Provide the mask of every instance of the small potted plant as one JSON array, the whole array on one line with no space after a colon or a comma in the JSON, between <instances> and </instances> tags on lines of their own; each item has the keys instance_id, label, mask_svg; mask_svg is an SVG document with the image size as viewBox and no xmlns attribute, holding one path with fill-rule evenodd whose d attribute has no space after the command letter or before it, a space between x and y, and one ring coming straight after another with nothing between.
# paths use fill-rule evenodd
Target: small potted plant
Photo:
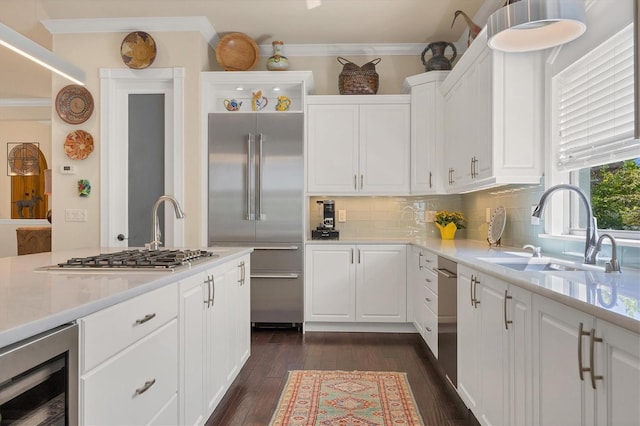
<instances>
[{"instance_id":1,"label":"small potted plant","mask_svg":"<svg viewBox=\"0 0 640 426\"><path fill-rule=\"evenodd\" d=\"M447 211L438 211L435 215L435 223L440 231L442 239L451 240L455 238L455 233L457 229L465 229L466 226L464 216L462 212L454 211L453 212Z\"/></svg>"}]
</instances>

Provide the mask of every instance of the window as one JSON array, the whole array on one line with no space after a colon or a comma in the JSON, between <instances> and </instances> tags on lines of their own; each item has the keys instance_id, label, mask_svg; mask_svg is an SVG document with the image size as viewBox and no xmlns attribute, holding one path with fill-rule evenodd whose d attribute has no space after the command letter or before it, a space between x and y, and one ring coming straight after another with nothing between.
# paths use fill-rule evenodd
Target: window
<instances>
[{"instance_id":1,"label":"window","mask_svg":"<svg viewBox=\"0 0 640 426\"><path fill-rule=\"evenodd\" d=\"M590 198L599 229L620 230L625 238L640 238L640 141L634 138L634 42L633 25L629 25L558 74L554 79L554 89L557 101L559 139L554 144L554 158L557 172L569 174L571 183L581 187ZM569 213L565 219L568 223L563 227L573 233L580 233L585 227L585 214L576 197L571 198Z\"/></svg>"}]
</instances>

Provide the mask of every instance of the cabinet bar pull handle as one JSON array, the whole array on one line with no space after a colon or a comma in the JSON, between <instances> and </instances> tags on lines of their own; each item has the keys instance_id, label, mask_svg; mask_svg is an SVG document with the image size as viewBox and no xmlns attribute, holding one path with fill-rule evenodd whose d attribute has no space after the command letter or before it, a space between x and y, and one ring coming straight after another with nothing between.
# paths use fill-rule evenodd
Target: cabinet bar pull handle
<instances>
[{"instance_id":1,"label":"cabinet bar pull handle","mask_svg":"<svg viewBox=\"0 0 640 426\"><path fill-rule=\"evenodd\" d=\"M584 331L584 327L582 321L579 325L578 342L578 361L579 371L580 381L584 381L583 373L591 370L587 366L587 368L583 367L582 362L582 336L589 336L591 333Z\"/></svg>"},{"instance_id":2,"label":"cabinet bar pull handle","mask_svg":"<svg viewBox=\"0 0 640 426\"><path fill-rule=\"evenodd\" d=\"M357 176L358 175L354 174L354 190L355 190L359 189L357 187Z\"/></svg>"},{"instance_id":3,"label":"cabinet bar pull handle","mask_svg":"<svg viewBox=\"0 0 640 426\"><path fill-rule=\"evenodd\" d=\"M143 324L149 321L155 317L156 317L156 313L151 313L153 314L149 314L145 315L142 319L137 319L136 322L137 325Z\"/></svg>"},{"instance_id":4,"label":"cabinet bar pull handle","mask_svg":"<svg viewBox=\"0 0 640 426\"><path fill-rule=\"evenodd\" d=\"M362 173L360 176L360 188L362 191L363 187L363 181L364 177Z\"/></svg>"},{"instance_id":5,"label":"cabinet bar pull handle","mask_svg":"<svg viewBox=\"0 0 640 426\"><path fill-rule=\"evenodd\" d=\"M596 389L596 380L603 380L603 375L595 375L595 343L598 342L603 342L602 338L595 337L595 329L592 328L590 334L589 332L590 338L590 369L589 367L591 381L593 389Z\"/></svg>"},{"instance_id":6,"label":"cabinet bar pull handle","mask_svg":"<svg viewBox=\"0 0 640 426\"><path fill-rule=\"evenodd\" d=\"M358 264L362 263L361 262L361 256L360 249L357 249L358 259Z\"/></svg>"},{"instance_id":7,"label":"cabinet bar pull handle","mask_svg":"<svg viewBox=\"0 0 640 426\"><path fill-rule=\"evenodd\" d=\"M425 281L429 283L433 282L432 281L431 279L427 278L425 278Z\"/></svg>"},{"instance_id":8,"label":"cabinet bar pull handle","mask_svg":"<svg viewBox=\"0 0 640 426\"><path fill-rule=\"evenodd\" d=\"M432 330L431 328L427 327L424 328L429 332L433 331Z\"/></svg>"},{"instance_id":9,"label":"cabinet bar pull handle","mask_svg":"<svg viewBox=\"0 0 640 426\"><path fill-rule=\"evenodd\" d=\"M429 172L429 188L432 188L432 172Z\"/></svg>"},{"instance_id":10,"label":"cabinet bar pull handle","mask_svg":"<svg viewBox=\"0 0 640 426\"><path fill-rule=\"evenodd\" d=\"M138 395L140 395L146 392L149 388L155 384L156 380L157 379L154 379L150 381L146 381L144 385L140 388L136 389L135 392Z\"/></svg>"},{"instance_id":11,"label":"cabinet bar pull handle","mask_svg":"<svg viewBox=\"0 0 640 426\"><path fill-rule=\"evenodd\" d=\"M474 304L473 291L473 286L475 282L475 276L473 275L471 275L470 284L470 297L471 305L473 308Z\"/></svg>"},{"instance_id":12,"label":"cabinet bar pull handle","mask_svg":"<svg viewBox=\"0 0 640 426\"><path fill-rule=\"evenodd\" d=\"M418 264L419 266L419 270L422 270L423 269L422 262L421 260L424 255L423 254L421 250L419 253L419 260Z\"/></svg>"},{"instance_id":13,"label":"cabinet bar pull handle","mask_svg":"<svg viewBox=\"0 0 640 426\"><path fill-rule=\"evenodd\" d=\"M474 175L474 159L473 156L470 163L471 171L470 169L471 176L472 178L476 177Z\"/></svg>"},{"instance_id":14,"label":"cabinet bar pull handle","mask_svg":"<svg viewBox=\"0 0 640 426\"><path fill-rule=\"evenodd\" d=\"M513 322L512 320L508 320L507 317L507 301L508 299L512 299L512 296L509 296L507 292L507 290L505 290L504 303L504 319L505 329L508 330L508 324L512 324Z\"/></svg>"},{"instance_id":15,"label":"cabinet bar pull handle","mask_svg":"<svg viewBox=\"0 0 640 426\"><path fill-rule=\"evenodd\" d=\"M211 295L211 305L214 305L215 299L215 279L213 275L211 277L211 286L212 290Z\"/></svg>"},{"instance_id":16,"label":"cabinet bar pull handle","mask_svg":"<svg viewBox=\"0 0 640 426\"><path fill-rule=\"evenodd\" d=\"M351 248L351 264L355 263L354 262L354 250L355 249Z\"/></svg>"},{"instance_id":17,"label":"cabinet bar pull handle","mask_svg":"<svg viewBox=\"0 0 640 426\"><path fill-rule=\"evenodd\" d=\"M428 302L431 302L431 299L427 297L424 299Z\"/></svg>"},{"instance_id":18,"label":"cabinet bar pull handle","mask_svg":"<svg viewBox=\"0 0 640 426\"><path fill-rule=\"evenodd\" d=\"M474 289L473 293L475 295L473 296L474 302L474 308L477 308L477 305L481 303L480 302L477 297L477 284L479 284L481 282L476 278L474 282Z\"/></svg>"}]
</instances>

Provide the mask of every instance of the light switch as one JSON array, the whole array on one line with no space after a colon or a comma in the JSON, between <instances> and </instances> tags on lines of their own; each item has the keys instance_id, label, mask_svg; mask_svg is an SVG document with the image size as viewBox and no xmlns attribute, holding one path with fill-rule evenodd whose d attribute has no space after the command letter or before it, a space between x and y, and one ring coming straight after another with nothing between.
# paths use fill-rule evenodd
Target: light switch
<instances>
[{"instance_id":1,"label":"light switch","mask_svg":"<svg viewBox=\"0 0 640 426\"><path fill-rule=\"evenodd\" d=\"M346 210L338 210L338 222L346 222L347 218L346 217Z\"/></svg>"}]
</instances>

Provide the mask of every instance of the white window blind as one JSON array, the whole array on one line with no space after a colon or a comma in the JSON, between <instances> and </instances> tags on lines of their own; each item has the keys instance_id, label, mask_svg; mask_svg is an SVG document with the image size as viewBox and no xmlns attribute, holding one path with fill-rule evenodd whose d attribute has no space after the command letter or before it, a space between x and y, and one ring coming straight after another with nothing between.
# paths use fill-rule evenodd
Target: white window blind
<instances>
[{"instance_id":1,"label":"white window blind","mask_svg":"<svg viewBox=\"0 0 640 426\"><path fill-rule=\"evenodd\" d=\"M558 170L574 170L586 167L590 167L640 156L640 141L634 139L634 40L633 25L629 25L555 77L558 91L559 123L559 141L556 154Z\"/></svg>"}]
</instances>

